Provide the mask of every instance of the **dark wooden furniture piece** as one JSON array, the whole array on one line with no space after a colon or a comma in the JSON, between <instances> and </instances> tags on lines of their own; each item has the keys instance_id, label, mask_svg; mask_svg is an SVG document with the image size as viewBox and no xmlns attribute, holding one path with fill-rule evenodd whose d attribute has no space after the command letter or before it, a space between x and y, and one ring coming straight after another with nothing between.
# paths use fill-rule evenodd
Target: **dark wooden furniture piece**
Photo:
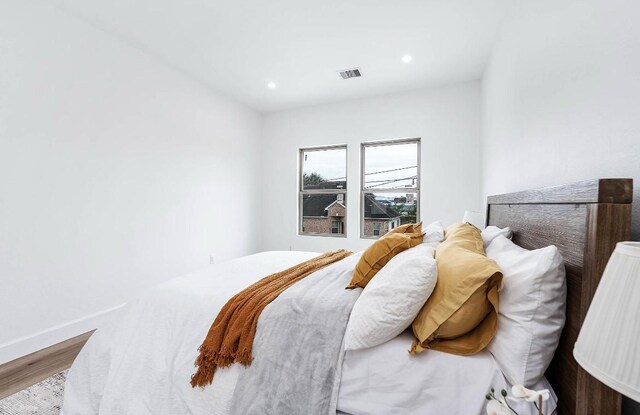
<instances>
[{"instance_id":1,"label":"dark wooden furniture piece","mask_svg":"<svg viewBox=\"0 0 640 415\"><path fill-rule=\"evenodd\" d=\"M573 358L573 347L591 301L608 260L617 242L630 239L632 190L633 184L631 179L599 179L571 184L488 197L487 212L487 224L502 227L510 226L514 233L513 241L526 249L535 249L553 244L558 247L565 260L567 276L567 318L558 349L546 375L558 396L558 414L563 415L574 414L621 415L621 395L590 376Z\"/></svg>"}]
</instances>

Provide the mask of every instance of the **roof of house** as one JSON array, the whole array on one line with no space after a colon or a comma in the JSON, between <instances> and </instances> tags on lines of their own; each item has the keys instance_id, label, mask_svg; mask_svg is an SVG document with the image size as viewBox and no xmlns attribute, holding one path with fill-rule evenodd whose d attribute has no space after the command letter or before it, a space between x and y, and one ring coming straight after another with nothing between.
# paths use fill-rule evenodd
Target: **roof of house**
<instances>
[{"instance_id":1,"label":"roof of house","mask_svg":"<svg viewBox=\"0 0 640 415\"><path fill-rule=\"evenodd\" d=\"M303 197L303 216L327 216L326 208L337 200L336 194L305 194ZM317 184L305 186L305 190L330 189L346 189L346 181L329 181Z\"/></svg>"},{"instance_id":2,"label":"roof of house","mask_svg":"<svg viewBox=\"0 0 640 415\"><path fill-rule=\"evenodd\" d=\"M335 194L305 194L303 197L303 216L316 216L318 217L327 216L327 209L332 203L336 202L337 198ZM399 212L386 204L375 200L375 196L368 192L365 196L364 211L365 209L365 218L384 219L390 219L402 216ZM338 189L346 187L346 182L342 181L334 181L330 182L324 182L316 185L306 186L306 190L313 189Z\"/></svg>"},{"instance_id":3,"label":"roof of house","mask_svg":"<svg viewBox=\"0 0 640 415\"><path fill-rule=\"evenodd\" d=\"M335 194L305 194L303 197L303 216L327 216L326 208L331 204L337 199Z\"/></svg>"},{"instance_id":4,"label":"roof of house","mask_svg":"<svg viewBox=\"0 0 640 415\"><path fill-rule=\"evenodd\" d=\"M335 200L324 209L328 209L335 204L337 204L343 208L344 209L346 209L346 206L345 206L343 201L337 200Z\"/></svg>"},{"instance_id":5,"label":"roof of house","mask_svg":"<svg viewBox=\"0 0 640 415\"><path fill-rule=\"evenodd\" d=\"M365 201L364 206L365 214L365 218L373 218L388 219L395 218L401 216L399 212L387 205L379 202L375 200L375 196L373 194L367 193L364 199Z\"/></svg>"}]
</instances>

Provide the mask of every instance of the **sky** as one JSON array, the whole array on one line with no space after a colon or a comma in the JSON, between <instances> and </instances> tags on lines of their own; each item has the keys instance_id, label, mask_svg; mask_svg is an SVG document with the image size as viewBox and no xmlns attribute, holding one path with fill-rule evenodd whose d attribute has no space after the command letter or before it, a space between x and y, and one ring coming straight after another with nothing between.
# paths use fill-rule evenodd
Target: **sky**
<instances>
[{"instance_id":1,"label":"sky","mask_svg":"<svg viewBox=\"0 0 640 415\"><path fill-rule=\"evenodd\" d=\"M365 175L367 188L392 188L403 187L414 182L410 179L396 180L415 176L417 172L417 144L412 142L407 144L365 147ZM326 179L343 179L346 175L346 149L333 149L331 150L317 150L305 151L304 173L316 172ZM384 173L384 170L403 169ZM350 174L360 174L360 172L350 172Z\"/></svg>"}]
</instances>

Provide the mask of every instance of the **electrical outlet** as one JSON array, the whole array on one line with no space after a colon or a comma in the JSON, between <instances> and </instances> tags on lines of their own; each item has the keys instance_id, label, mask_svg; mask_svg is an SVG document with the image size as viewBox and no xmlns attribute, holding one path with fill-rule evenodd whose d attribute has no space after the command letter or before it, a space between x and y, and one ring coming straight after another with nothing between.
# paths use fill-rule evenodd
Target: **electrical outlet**
<instances>
[{"instance_id":1,"label":"electrical outlet","mask_svg":"<svg viewBox=\"0 0 640 415\"><path fill-rule=\"evenodd\" d=\"M209 259L209 263L212 264L214 264L214 256L212 255L210 255Z\"/></svg>"}]
</instances>

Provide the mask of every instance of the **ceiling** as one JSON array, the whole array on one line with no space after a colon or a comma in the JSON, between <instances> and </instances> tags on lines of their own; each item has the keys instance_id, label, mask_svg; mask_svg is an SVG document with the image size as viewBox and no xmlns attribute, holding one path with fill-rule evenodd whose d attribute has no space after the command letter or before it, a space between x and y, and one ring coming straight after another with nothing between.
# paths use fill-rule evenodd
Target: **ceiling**
<instances>
[{"instance_id":1,"label":"ceiling","mask_svg":"<svg viewBox=\"0 0 640 415\"><path fill-rule=\"evenodd\" d=\"M200 0L54 0L57 4L74 14L148 52L222 93L259 111L271 111L479 79L489 56L492 44L510 0ZM343 80L335 71L358 66L364 75L360 78ZM412 63L404 64L401 59L406 53L413 57ZM267 88L269 82L275 83L277 88Z\"/></svg>"}]
</instances>

